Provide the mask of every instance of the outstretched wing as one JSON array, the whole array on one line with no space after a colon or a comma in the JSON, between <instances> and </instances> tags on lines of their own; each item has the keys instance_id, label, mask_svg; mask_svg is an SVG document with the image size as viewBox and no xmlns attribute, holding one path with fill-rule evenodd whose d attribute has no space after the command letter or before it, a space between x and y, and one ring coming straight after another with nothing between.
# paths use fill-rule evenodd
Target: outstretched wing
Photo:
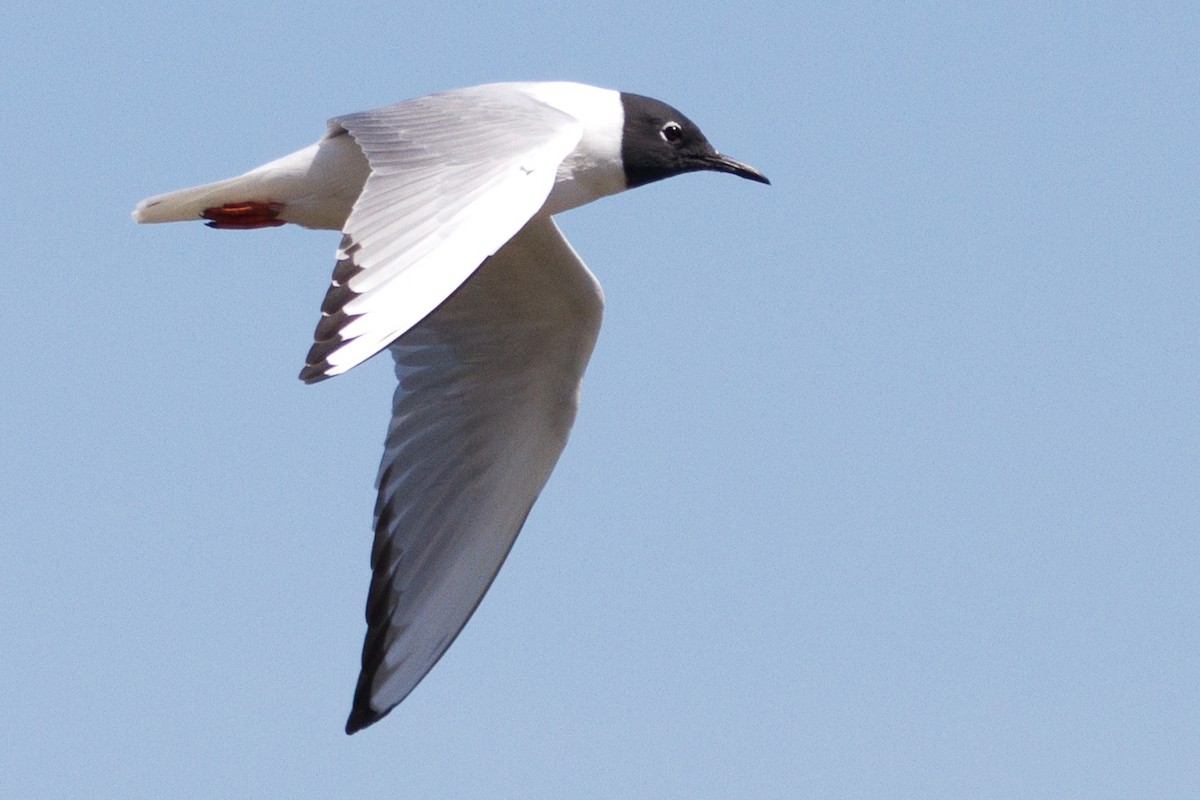
<instances>
[{"instance_id":1,"label":"outstretched wing","mask_svg":"<svg viewBox=\"0 0 1200 800\"><path fill-rule=\"evenodd\" d=\"M577 144L583 131L580 121L529 96L514 85L493 84L413 99L381 109L334 118L328 136L351 135L368 159L370 173L345 225L338 260L301 378L311 383L348 370L386 346L436 308L487 258L508 241L541 207L553 187L558 166Z\"/></svg>"},{"instance_id":2,"label":"outstretched wing","mask_svg":"<svg viewBox=\"0 0 1200 800\"><path fill-rule=\"evenodd\" d=\"M420 682L462 629L496 575L563 448L575 415L580 381L599 329L603 302L600 287L549 217L539 215L482 265L448 300L391 346L399 381L378 482L371 584L366 610L368 626L358 684L346 731L351 734L384 716Z\"/></svg>"}]
</instances>

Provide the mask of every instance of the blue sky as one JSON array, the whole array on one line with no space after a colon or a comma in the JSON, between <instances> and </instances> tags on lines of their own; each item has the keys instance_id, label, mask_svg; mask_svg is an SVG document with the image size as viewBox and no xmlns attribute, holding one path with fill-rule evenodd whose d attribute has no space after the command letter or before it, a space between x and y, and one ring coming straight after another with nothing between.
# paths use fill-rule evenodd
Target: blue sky
<instances>
[{"instance_id":1,"label":"blue sky","mask_svg":"<svg viewBox=\"0 0 1200 800\"><path fill-rule=\"evenodd\" d=\"M1179 798L1200 796L1200 413L1200 54L1200 15L1195 4L774 4L484 4L468 12L443 4L211 4L44 5L3 12L0 41L8 378L0 395L0 710L0 795L15 797L648 797ZM608 308L572 440L498 580L463 634L415 693L383 722L351 738L343 734L361 648L373 488L393 384L381 358L315 387L298 382L338 236L289 228L240 233L188 225L134 226L128 214L140 197L241 172L317 139L327 118L454 86L509 79L570 79L652 95L682 108L720 149L762 168L773 187L712 175L685 176L572 211L558 221L606 289Z\"/></svg>"}]
</instances>

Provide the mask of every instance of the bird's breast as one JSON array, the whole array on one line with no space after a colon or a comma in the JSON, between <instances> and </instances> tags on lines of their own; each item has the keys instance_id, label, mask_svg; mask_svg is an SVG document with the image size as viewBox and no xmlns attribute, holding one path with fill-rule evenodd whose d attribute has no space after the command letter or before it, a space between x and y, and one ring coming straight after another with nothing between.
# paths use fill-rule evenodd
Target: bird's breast
<instances>
[{"instance_id":1,"label":"bird's breast","mask_svg":"<svg viewBox=\"0 0 1200 800\"><path fill-rule=\"evenodd\" d=\"M544 213L553 214L583 205L599 198L620 192L627 188L624 173L619 162L615 164L608 161L594 158L591 153L576 148L558 167L555 184L543 208Z\"/></svg>"},{"instance_id":2,"label":"bird's breast","mask_svg":"<svg viewBox=\"0 0 1200 800\"><path fill-rule=\"evenodd\" d=\"M579 122L581 129L580 138L576 146L558 166L555 184L543 208L544 213L552 214L582 205L602 197L622 191L627 187L621 156L621 147L624 123L624 111L619 92L575 83L549 82L521 84L522 90L542 102L572 117Z\"/></svg>"}]
</instances>

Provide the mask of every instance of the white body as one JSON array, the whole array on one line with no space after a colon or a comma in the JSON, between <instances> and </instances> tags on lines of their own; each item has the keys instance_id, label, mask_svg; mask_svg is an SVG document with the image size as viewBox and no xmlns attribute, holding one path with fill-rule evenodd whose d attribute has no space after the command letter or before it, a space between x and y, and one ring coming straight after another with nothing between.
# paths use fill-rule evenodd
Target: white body
<instances>
[{"instance_id":1,"label":"white body","mask_svg":"<svg viewBox=\"0 0 1200 800\"><path fill-rule=\"evenodd\" d=\"M370 172L366 157L351 137L330 135L341 131L333 120L329 134L316 143L232 178L143 199L132 213L134 221L148 223L200 220L205 209L243 201L278 202L285 206L279 218L308 228L342 230ZM580 122L581 136L573 150L556 166L555 185L539 212L551 215L626 189L620 156L623 115L618 92L571 82L493 84L482 88L519 91L573 117Z\"/></svg>"}]
</instances>

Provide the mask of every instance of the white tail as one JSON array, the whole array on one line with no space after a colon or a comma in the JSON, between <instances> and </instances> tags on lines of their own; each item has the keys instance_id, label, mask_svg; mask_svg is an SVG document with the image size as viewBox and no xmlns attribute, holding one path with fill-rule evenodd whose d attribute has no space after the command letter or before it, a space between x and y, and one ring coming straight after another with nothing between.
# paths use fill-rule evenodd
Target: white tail
<instances>
[{"instance_id":1,"label":"white tail","mask_svg":"<svg viewBox=\"0 0 1200 800\"><path fill-rule=\"evenodd\" d=\"M348 135L336 135L236 177L154 196L141 201L131 215L135 222L148 223L201 220L206 209L232 204L255 203L277 205L282 209L278 219L313 228L341 229L370 171L366 160L357 144Z\"/></svg>"},{"instance_id":2,"label":"white tail","mask_svg":"<svg viewBox=\"0 0 1200 800\"><path fill-rule=\"evenodd\" d=\"M247 180L248 174L199 186L187 188L151 197L141 201L132 213L133 220L139 223L153 223L194 220L200 220L205 209L230 203L248 200L265 199L251 196L252 182Z\"/></svg>"}]
</instances>

